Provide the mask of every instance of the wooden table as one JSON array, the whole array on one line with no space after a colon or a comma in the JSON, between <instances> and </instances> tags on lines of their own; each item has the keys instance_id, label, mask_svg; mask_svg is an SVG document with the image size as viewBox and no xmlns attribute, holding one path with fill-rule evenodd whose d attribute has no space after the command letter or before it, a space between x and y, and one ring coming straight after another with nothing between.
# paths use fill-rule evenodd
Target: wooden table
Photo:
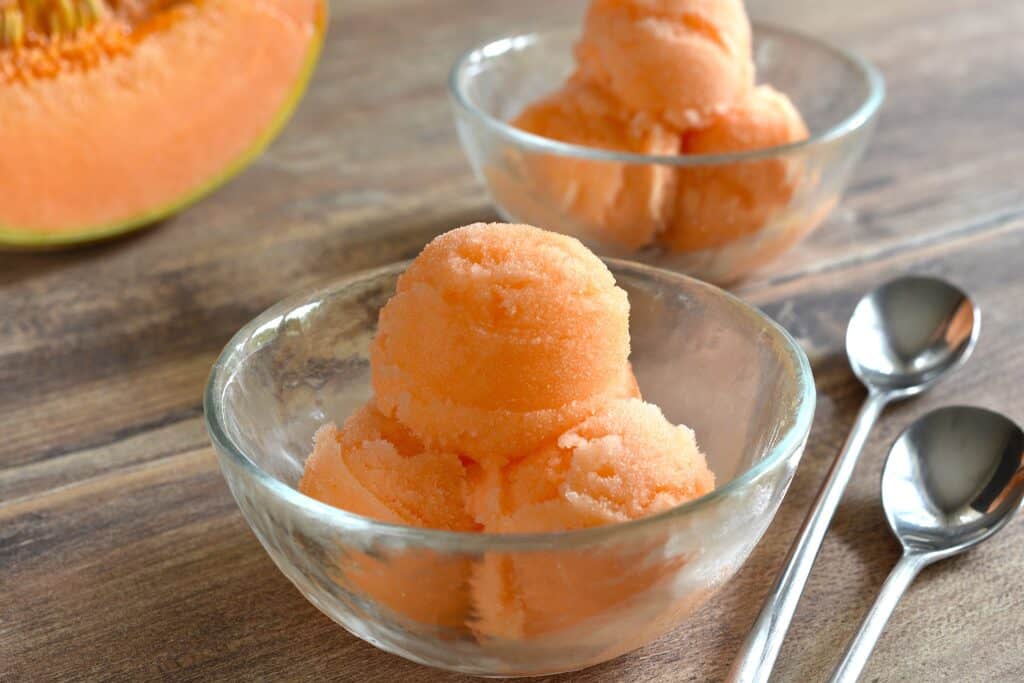
<instances>
[{"instance_id":1,"label":"wooden table","mask_svg":"<svg viewBox=\"0 0 1024 683\"><path fill-rule=\"evenodd\" d=\"M260 310L291 292L368 266L412 256L430 236L466 222L495 218L456 144L445 94L445 71L459 51L481 38L537 25L574 23L583 5L579 1L349 0L335 8L328 45L311 91L288 130L259 163L216 195L154 229L114 242L64 253L0 255L0 680L250 680L463 681L377 651L337 627L308 604L273 566L235 508L205 437L200 399L209 366L232 333ZM815 681L825 677L898 554L879 509L878 480L884 452L903 426L930 408L955 402L985 405L1024 420L1024 282L1019 275L1024 247L1024 3L1001 0L896 0L874 3L763 0L754 10L860 49L885 71L891 93L873 144L844 200L826 226L796 251L737 289L798 335L813 361L820 395L816 423L802 465L775 522L741 573L690 625L631 655L558 681L700 681L721 679L864 396L841 355L844 324L858 296L886 277L910 271L942 275L969 289L985 310L982 341L969 367L922 399L890 409L876 430L830 532L779 661L778 681ZM999 541L926 571L898 609L865 675L868 681L1024 681L1024 521L1015 523Z\"/></svg>"}]
</instances>

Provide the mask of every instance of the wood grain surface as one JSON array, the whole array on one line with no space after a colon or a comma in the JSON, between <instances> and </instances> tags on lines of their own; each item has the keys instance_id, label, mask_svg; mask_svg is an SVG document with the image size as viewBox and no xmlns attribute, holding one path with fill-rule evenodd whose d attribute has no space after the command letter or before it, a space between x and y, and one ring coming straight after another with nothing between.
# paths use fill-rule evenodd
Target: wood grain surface
<instances>
[{"instance_id":1,"label":"wood grain surface","mask_svg":"<svg viewBox=\"0 0 1024 683\"><path fill-rule=\"evenodd\" d=\"M97 680L222 680L467 681L383 653L345 633L307 603L274 567L236 510L205 438L200 395L212 361L233 332L262 309L291 292L369 266L412 256L433 234L494 215L457 146L444 89L446 71L458 52L481 39L522 29L577 22L583 2L540 0L349 0L335 6L323 62L293 123L259 163L214 196L165 223L126 239L62 253L0 255L0 681ZM754 14L818 33L860 50L883 68L890 94L874 142L842 204L819 234L737 289L798 336L814 363L820 402L808 450L778 517L740 574L688 624L646 648L601 666L551 681L720 681L864 396L841 355L844 324L858 296L887 277L911 271L944 275L969 290L985 310L981 344L969 366L925 397L887 410L871 439L821 554L779 661L776 681L823 681L899 552L882 518L877 485L885 449L904 426L923 411L952 402L990 406L1024 422L1024 279L1019 275L1024 248L1024 3L1005 0L763 1L751 3ZM865 674L867 681L1024 681L1024 521L1018 521L994 543L925 571L898 609Z\"/></svg>"}]
</instances>

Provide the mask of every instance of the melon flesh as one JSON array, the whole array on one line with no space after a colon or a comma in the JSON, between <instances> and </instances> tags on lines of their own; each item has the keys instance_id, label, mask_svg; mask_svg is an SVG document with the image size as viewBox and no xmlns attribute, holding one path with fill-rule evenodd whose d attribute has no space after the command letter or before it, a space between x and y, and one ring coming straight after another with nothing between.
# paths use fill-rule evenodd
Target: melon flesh
<instances>
[{"instance_id":1,"label":"melon flesh","mask_svg":"<svg viewBox=\"0 0 1024 683\"><path fill-rule=\"evenodd\" d=\"M326 11L323 0L201 0L170 2L122 0L118 3L99 3L104 13L98 22L63 35L36 36L37 42L0 48L0 160L0 243L29 245L93 240L156 220L193 201L237 171L258 154L284 122L300 96L318 52Z\"/></svg>"}]
</instances>

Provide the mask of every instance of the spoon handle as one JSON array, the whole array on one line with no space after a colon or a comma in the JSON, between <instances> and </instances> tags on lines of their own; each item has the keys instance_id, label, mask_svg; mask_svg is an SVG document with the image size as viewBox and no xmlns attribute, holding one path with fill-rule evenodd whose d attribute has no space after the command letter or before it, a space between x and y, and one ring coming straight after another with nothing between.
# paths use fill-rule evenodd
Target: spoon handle
<instances>
[{"instance_id":1,"label":"spoon handle","mask_svg":"<svg viewBox=\"0 0 1024 683\"><path fill-rule=\"evenodd\" d=\"M905 553L884 582L875 602L863 620L856 635L849 645L840 662L833 673L829 683L853 683L857 680L864 668L897 603L916 576L928 562L926 558L919 554Z\"/></svg>"},{"instance_id":2,"label":"spoon handle","mask_svg":"<svg viewBox=\"0 0 1024 683\"><path fill-rule=\"evenodd\" d=\"M769 677L801 595L836 509L841 499L871 429L888 400L888 396L880 392L871 392L861 408L843 448L834 463L786 559L784 568L770 592L729 673L727 680L731 683L764 683Z\"/></svg>"}]
</instances>

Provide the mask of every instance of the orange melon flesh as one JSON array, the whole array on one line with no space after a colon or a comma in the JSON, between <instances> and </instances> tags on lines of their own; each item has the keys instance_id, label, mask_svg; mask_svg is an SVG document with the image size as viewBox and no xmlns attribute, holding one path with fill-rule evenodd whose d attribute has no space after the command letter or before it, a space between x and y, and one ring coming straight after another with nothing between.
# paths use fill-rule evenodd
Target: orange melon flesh
<instances>
[{"instance_id":1,"label":"orange melon flesh","mask_svg":"<svg viewBox=\"0 0 1024 683\"><path fill-rule=\"evenodd\" d=\"M188 204L238 171L256 156L285 122L311 73L321 40L327 10L322 0L201 0L170 2L121 2L113 9L105 2L79 2L101 8L101 18L89 26L54 34L52 23L41 31L25 33L21 45L12 45L11 21L4 15L6 36L0 49L0 187L4 188L0 211L0 244L27 246L79 242L107 236L159 219Z\"/></svg>"}]
</instances>

